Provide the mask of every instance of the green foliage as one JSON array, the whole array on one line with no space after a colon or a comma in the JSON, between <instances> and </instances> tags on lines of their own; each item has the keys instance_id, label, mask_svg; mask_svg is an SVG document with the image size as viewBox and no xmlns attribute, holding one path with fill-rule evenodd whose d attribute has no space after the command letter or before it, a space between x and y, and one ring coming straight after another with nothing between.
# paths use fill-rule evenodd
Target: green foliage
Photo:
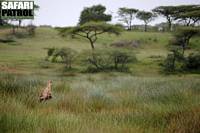
<instances>
[{"instance_id":1,"label":"green foliage","mask_svg":"<svg viewBox=\"0 0 200 133\"><path fill-rule=\"evenodd\" d=\"M120 70L122 71L129 68L128 67L127 65L130 63L132 63L136 61L136 58L134 54L130 52L119 50L114 50L113 52L112 50L111 57L114 62L114 67L116 70Z\"/></svg>"},{"instance_id":2,"label":"green foliage","mask_svg":"<svg viewBox=\"0 0 200 133\"><path fill-rule=\"evenodd\" d=\"M70 30L70 33L75 34L81 32L81 33L86 32L91 32L95 33L96 32L95 36L96 35L101 34L107 32L107 33L111 33L114 34L119 35L121 30L120 28L115 26L115 25L108 24L103 22L90 22L83 25L79 26L78 26Z\"/></svg>"},{"instance_id":3,"label":"green foliage","mask_svg":"<svg viewBox=\"0 0 200 133\"><path fill-rule=\"evenodd\" d=\"M47 55L48 55L47 57L47 61L51 56L52 58L52 62L58 62L58 58L61 58L61 62L65 64L66 66L66 68L70 69L72 68L72 64L74 60L76 53L75 51L69 48L63 48L57 49L59 48L55 49L57 48L48 48Z\"/></svg>"},{"instance_id":4,"label":"green foliage","mask_svg":"<svg viewBox=\"0 0 200 133\"><path fill-rule=\"evenodd\" d=\"M155 8L153 10L151 10L159 15L160 15L164 16L167 20L168 24L168 30L171 30L172 21L173 21L176 8L175 6L160 6Z\"/></svg>"},{"instance_id":5,"label":"green foliage","mask_svg":"<svg viewBox=\"0 0 200 133\"><path fill-rule=\"evenodd\" d=\"M194 25L200 21L200 6L198 5L180 5L178 6L161 6L154 9L152 11L156 13L165 17L166 17L167 21L168 21L169 29L170 31L171 29L172 22L177 20L180 24L180 22L186 26L196 26Z\"/></svg>"},{"instance_id":6,"label":"green foliage","mask_svg":"<svg viewBox=\"0 0 200 133\"><path fill-rule=\"evenodd\" d=\"M53 56L54 51L55 53L56 48L52 47L54 48L47 48L47 58L50 58L48 57Z\"/></svg>"},{"instance_id":7,"label":"green foliage","mask_svg":"<svg viewBox=\"0 0 200 133\"><path fill-rule=\"evenodd\" d=\"M172 45L177 45L181 47L183 51L183 55L186 48L187 48L190 42L191 38L196 36L200 36L200 28L188 27L182 27L180 28L179 28L175 34L175 39L172 43Z\"/></svg>"},{"instance_id":8,"label":"green foliage","mask_svg":"<svg viewBox=\"0 0 200 133\"><path fill-rule=\"evenodd\" d=\"M128 66L129 63L132 63L136 61L136 58L134 54L130 52L126 51L114 50L94 50L96 51L88 52L87 59L85 61L88 65L88 71L90 72L107 71L111 70L120 71L128 71L129 67Z\"/></svg>"},{"instance_id":9,"label":"green foliage","mask_svg":"<svg viewBox=\"0 0 200 133\"><path fill-rule=\"evenodd\" d=\"M195 71L199 71L200 73L200 53L199 52L197 53L192 53L188 56L186 64L186 69L188 70Z\"/></svg>"},{"instance_id":10,"label":"green foliage","mask_svg":"<svg viewBox=\"0 0 200 133\"><path fill-rule=\"evenodd\" d=\"M150 12L140 11L138 12L136 17L141 20L144 21L145 25L145 31L147 31L147 24L152 21L155 17L156 16L152 13Z\"/></svg>"},{"instance_id":11,"label":"green foliage","mask_svg":"<svg viewBox=\"0 0 200 133\"><path fill-rule=\"evenodd\" d=\"M94 44L97 40L98 35L105 33L113 34L118 35L119 35L122 30L120 27L114 25L108 24L104 22L90 22L73 28L69 28L61 30L61 34L63 35L68 34L68 35L72 35L72 37L79 36L83 37L84 38L88 39L91 45L92 49L94 49Z\"/></svg>"},{"instance_id":12,"label":"green foliage","mask_svg":"<svg viewBox=\"0 0 200 133\"><path fill-rule=\"evenodd\" d=\"M169 53L167 57L164 61L163 65L165 73L166 72L174 72L178 70L182 70L184 65L183 62L184 64L185 57L184 59L183 55L178 48L175 47L170 50L172 52L170 53Z\"/></svg>"},{"instance_id":13,"label":"green foliage","mask_svg":"<svg viewBox=\"0 0 200 133\"><path fill-rule=\"evenodd\" d=\"M112 16L108 14L105 14L106 8L105 6L99 5L93 5L95 6L84 8L84 9L81 13L79 20L79 24L81 25L87 23L91 21L99 22L103 21L107 22L105 21L111 21Z\"/></svg>"},{"instance_id":14,"label":"green foliage","mask_svg":"<svg viewBox=\"0 0 200 133\"><path fill-rule=\"evenodd\" d=\"M92 72L104 71L110 69L112 64L112 59L111 61L110 54L111 54L110 51L104 50L96 50L94 51L86 51L84 54L86 55L86 59L83 60L86 65L88 66L87 71Z\"/></svg>"},{"instance_id":15,"label":"green foliage","mask_svg":"<svg viewBox=\"0 0 200 133\"><path fill-rule=\"evenodd\" d=\"M181 27L178 29L177 30L176 36L179 37L185 37L190 38L196 35L199 36L200 36L200 28L196 27Z\"/></svg>"},{"instance_id":16,"label":"green foliage","mask_svg":"<svg viewBox=\"0 0 200 133\"><path fill-rule=\"evenodd\" d=\"M168 54L168 55L164 62L163 67L164 65L164 70L168 72L181 71L196 71L198 72L200 68L200 63L199 65L200 60L200 56L199 53L193 54L195 53L190 54L188 57L184 57L184 51L188 45L190 40L186 40L187 36L191 35L190 36L189 39L194 35L199 33L198 29L193 29L185 28L181 30L183 31L179 31L179 34L177 34L176 39L171 41L170 43L171 45L171 50L169 50L173 53ZM182 50L182 52L180 52L180 51L180 46Z\"/></svg>"},{"instance_id":17,"label":"green foliage","mask_svg":"<svg viewBox=\"0 0 200 133\"><path fill-rule=\"evenodd\" d=\"M176 13L174 15L174 19L180 21L178 22L182 22L185 26L196 26L194 25L200 21L200 5L179 5L181 6L176 6Z\"/></svg>"},{"instance_id":18,"label":"green foliage","mask_svg":"<svg viewBox=\"0 0 200 133\"><path fill-rule=\"evenodd\" d=\"M132 22L135 16L138 11L137 9L131 8L121 7L123 8L119 8L118 13L119 21L121 21L127 25L128 26L128 30L132 30Z\"/></svg>"}]
</instances>

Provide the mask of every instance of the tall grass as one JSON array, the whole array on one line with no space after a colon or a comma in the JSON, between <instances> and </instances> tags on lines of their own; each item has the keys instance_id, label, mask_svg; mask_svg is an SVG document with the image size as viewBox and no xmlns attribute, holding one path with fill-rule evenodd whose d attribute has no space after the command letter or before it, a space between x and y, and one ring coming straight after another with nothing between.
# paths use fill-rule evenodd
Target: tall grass
<instances>
[{"instance_id":1,"label":"tall grass","mask_svg":"<svg viewBox=\"0 0 200 133\"><path fill-rule=\"evenodd\" d=\"M0 74L0 94L1 98L0 105L0 132L51 132L59 133L63 132L139 132L181 132L194 133L199 131L200 115L199 111L200 91L199 87L200 83L198 78L186 78L170 77L166 78L160 77L147 77L117 76L102 74L85 75L71 79L73 80L57 80L53 82L53 99L47 102L39 103L38 98L38 94L42 88L46 85L46 81L38 80L38 77L22 76L18 75Z\"/></svg>"}]
</instances>

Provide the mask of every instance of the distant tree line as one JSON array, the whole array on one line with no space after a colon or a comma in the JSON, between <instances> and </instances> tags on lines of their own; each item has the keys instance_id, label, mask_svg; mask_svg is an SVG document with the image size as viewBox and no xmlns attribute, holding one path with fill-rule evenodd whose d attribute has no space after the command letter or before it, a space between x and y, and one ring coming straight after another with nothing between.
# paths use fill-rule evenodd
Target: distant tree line
<instances>
[{"instance_id":1,"label":"distant tree line","mask_svg":"<svg viewBox=\"0 0 200 133\"><path fill-rule=\"evenodd\" d=\"M180 70L187 69L199 70L199 66L198 62L200 61L200 57L199 53L195 54L195 53L185 57L184 55L185 51L190 44L190 39L196 36L200 36L200 30L198 24L200 21L200 5L182 5L180 6L161 6L154 8L151 12L147 11L141 11L137 9L133 8L129 8L123 7L118 9L118 17L117 15L118 20L127 26L127 30L130 31L133 29L133 21L135 18L139 19L144 22L144 31L147 31L148 24L160 15L165 17L167 21L168 25L168 31L172 31L172 25L176 23L183 26L178 27L176 31L173 35L173 39L169 41L170 47L170 52L167 57L164 61L163 65L166 71L172 72L176 70L177 64L178 62L178 66L182 66ZM63 28L59 29L61 34L64 36L66 35L70 35L74 38L78 36L87 39L90 43L92 50L92 52L87 62L97 69L113 68L117 69L116 61L123 59L126 59L127 53L126 55L116 52L118 54L110 53L98 52L98 50L95 50L95 44L100 34L108 33L112 34L119 35L124 27L118 24L114 25L107 23L112 20L112 15L105 13L106 9L103 5L95 5L90 7L84 8L80 16L78 25L74 27ZM111 59L112 55L117 55L111 64L116 64L105 68L104 64L106 64L109 62L105 62L101 56L106 56L106 60ZM105 63L101 64L103 62Z\"/></svg>"},{"instance_id":2,"label":"distant tree line","mask_svg":"<svg viewBox=\"0 0 200 133\"><path fill-rule=\"evenodd\" d=\"M153 12L157 13L157 14L165 17L168 23L168 30L172 30L172 26L173 22L179 23L185 26L193 26L197 25L200 21L200 5L182 5L178 6L160 6L152 10Z\"/></svg>"},{"instance_id":3,"label":"distant tree line","mask_svg":"<svg viewBox=\"0 0 200 133\"><path fill-rule=\"evenodd\" d=\"M133 8L122 7L118 9L117 15L118 20L124 24L127 28L129 31L133 29L133 22L135 18L136 18L144 22L144 31L147 31L148 24L152 21L155 20L156 17L161 16L166 18L168 25L168 31L172 31L172 25L176 23L186 26L195 26L199 24L200 20L200 5L181 5L177 6L160 6L155 8L150 11L144 11ZM106 8L105 6L101 5L93 5L95 6L85 8L81 13L79 20L79 25L92 21L99 22L107 22L112 20L112 15L108 14L105 14Z\"/></svg>"}]
</instances>

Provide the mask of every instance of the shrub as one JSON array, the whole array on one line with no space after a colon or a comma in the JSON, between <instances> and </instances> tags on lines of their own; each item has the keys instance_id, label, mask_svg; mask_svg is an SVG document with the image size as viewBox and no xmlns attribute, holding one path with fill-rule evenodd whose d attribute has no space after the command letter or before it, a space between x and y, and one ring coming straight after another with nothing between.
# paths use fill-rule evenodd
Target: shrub
<instances>
[{"instance_id":1,"label":"shrub","mask_svg":"<svg viewBox=\"0 0 200 133\"><path fill-rule=\"evenodd\" d=\"M47 53L48 57L52 56L54 52L56 49L54 48L48 48L48 49Z\"/></svg>"},{"instance_id":2,"label":"shrub","mask_svg":"<svg viewBox=\"0 0 200 133\"><path fill-rule=\"evenodd\" d=\"M65 54L63 58L63 61L67 68L71 69L72 67L72 63L74 60L76 53L74 50L67 48L69 49L65 49Z\"/></svg>"},{"instance_id":3,"label":"shrub","mask_svg":"<svg viewBox=\"0 0 200 133\"><path fill-rule=\"evenodd\" d=\"M112 62L111 57L110 55L112 54L108 51L104 50L94 50L96 51L88 52L86 56L87 56L85 60L84 61L88 66L88 71L93 72L101 71L110 69L112 65L111 66Z\"/></svg>"},{"instance_id":4,"label":"shrub","mask_svg":"<svg viewBox=\"0 0 200 133\"><path fill-rule=\"evenodd\" d=\"M128 64L133 62L137 59L136 58L133 54L133 53L125 51L113 50L97 50L99 51L95 51L88 53L87 57L85 61L88 65L88 71L91 72L106 71L110 70L123 71L127 71L128 69Z\"/></svg>"},{"instance_id":5,"label":"shrub","mask_svg":"<svg viewBox=\"0 0 200 133\"><path fill-rule=\"evenodd\" d=\"M183 56L183 54L179 51L180 50L176 48L172 48L170 51L172 52L170 53L169 53L167 57L164 61L163 66L164 67L164 71L169 72L173 72L177 70L181 70L183 68L185 59Z\"/></svg>"},{"instance_id":6,"label":"shrub","mask_svg":"<svg viewBox=\"0 0 200 133\"><path fill-rule=\"evenodd\" d=\"M168 54L166 59L165 59L163 64L164 68L164 71L171 72L175 71L175 61L174 54Z\"/></svg>"},{"instance_id":7,"label":"shrub","mask_svg":"<svg viewBox=\"0 0 200 133\"><path fill-rule=\"evenodd\" d=\"M186 65L186 69L189 70L195 70L200 71L200 53L193 53L189 55L187 59Z\"/></svg>"},{"instance_id":8,"label":"shrub","mask_svg":"<svg viewBox=\"0 0 200 133\"><path fill-rule=\"evenodd\" d=\"M57 62L60 60L57 58L60 58L62 63L64 63L68 69L71 69L72 67L72 63L76 54L77 53L73 50L69 48L62 48L58 49L54 48L48 48L47 54L47 58L48 60L51 56L52 58L51 62L52 61L53 62Z\"/></svg>"},{"instance_id":9,"label":"shrub","mask_svg":"<svg viewBox=\"0 0 200 133\"><path fill-rule=\"evenodd\" d=\"M136 61L136 57L130 53L123 51L116 50L112 52L111 56L114 63L114 67L116 70L120 70L122 71L128 69L128 68L127 64L132 62Z\"/></svg>"}]
</instances>

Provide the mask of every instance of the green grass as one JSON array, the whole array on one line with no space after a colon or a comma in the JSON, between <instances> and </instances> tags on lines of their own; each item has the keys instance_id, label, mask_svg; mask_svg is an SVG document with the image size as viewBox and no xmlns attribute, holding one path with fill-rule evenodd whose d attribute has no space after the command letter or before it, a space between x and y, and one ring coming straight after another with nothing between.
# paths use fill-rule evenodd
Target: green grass
<instances>
[{"instance_id":1,"label":"green grass","mask_svg":"<svg viewBox=\"0 0 200 133\"><path fill-rule=\"evenodd\" d=\"M17 39L17 43L21 45L8 45L0 42L0 56L1 58L0 65L6 65L12 69L18 69L15 71L21 71L18 73L30 74L45 73L49 72L45 69L41 69L40 63L46 56L46 52L45 48L54 47L60 48L63 47L68 47L73 49L79 52L86 50L91 49L90 45L87 40L81 39L83 38L73 40L70 38L61 38L56 30L45 28L39 28L36 32L36 37L32 38ZM104 35L100 36L95 46L98 49L102 48L102 49L110 47L110 43L122 40L139 40L142 42L139 48L132 48L131 50L136 53L137 58L143 63L148 62L150 64L154 64L154 61L147 57L160 55L161 56L166 56L167 52L166 48L167 42L171 37L171 35L167 33L155 33L133 32L123 32L121 36L108 35ZM56 70L63 66L62 65L50 64L50 72L54 71L55 74L60 72ZM157 65L155 64L153 69L154 71L153 73L147 69L143 70L151 75L158 73ZM136 75L141 75L140 70L141 62L134 67ZM152 41L156 38L156 42ZM80 67L79 63L77 66Z\"/></svg>"},{"instance_id":2,"label":"green grass","mask_svg":"<svg viewBox=\"0 0 200 133\"><path fill-rule=\"evenodd\" d=\"M198 107L200 98L199 96L200 92L199 90L200 80L195 78L171 77L165 78L167 77L133 77L129 75L113 76L115 75L105 76L104 74L92 75L85 75L72 79L69 81L65 80L65 81L60 80L54 81L53 92L53 99L45 103L38 103L37 95L44 84L43 80L38 81L31 76L27 77L16 75L17 76L4 74L0 78L1 97L0 120L1 131L16 132L88 132L131 132L135 131L140 132L167 132L168 128L177 116L183 119L183 124L187 120L190 125L195 124L188 115L184 120L184 116L180 116L179 112L184 112L193 115L192 111L200 108ZM197 111L195 116L199 117L200 115Z\"/></svg>"},{"instance_id":3,"label":"green grass","mask_svg":"<svg viewBox=\"0 0 200 133\"><path fill-rule=\"evenodd\" d=\"M98 49L105 49L110 48L110 44L122 40L141 40L141 45L137 48L129 48L132 52L136 54L138 61L130 66L130 73L109 72L93 73L81 73L85 66L78 61L74 65L74 69L70 71L66 71L63 64L45 62L46 52L45 48L54 47L60 48L63 47L68 47L73 49L80 53L91 49L87 40L81 39L61 38L56 30L47 28L38 28L35 37L16 39L14 40L20 45L9 45L6 43L0 43L0 116L0 132L17 133L33 133L37 132L62 133L68 132L77 133L108 133L112 132L121 133L127 132L146 133L161 133L166 132L195 133L199 132L200 118L200 110L199 106L200 102L200 79L198 74L193 74L165 75L160 73L161 68L159 64L168 53L167 47L168 41L172 36L170 33L138 32L123 32L122 36L104 35L100 36L95 46ZM43 103L39 103L38 98L39 94L46 84L49 79L53 80L53 99ZM195 38L192 42L191 48L199 49L195 42L199 38ZM4 38L9 31L0 30L0 37ZM82 56L81 54L78 59Z\"/></svg>"}]
</instances>

